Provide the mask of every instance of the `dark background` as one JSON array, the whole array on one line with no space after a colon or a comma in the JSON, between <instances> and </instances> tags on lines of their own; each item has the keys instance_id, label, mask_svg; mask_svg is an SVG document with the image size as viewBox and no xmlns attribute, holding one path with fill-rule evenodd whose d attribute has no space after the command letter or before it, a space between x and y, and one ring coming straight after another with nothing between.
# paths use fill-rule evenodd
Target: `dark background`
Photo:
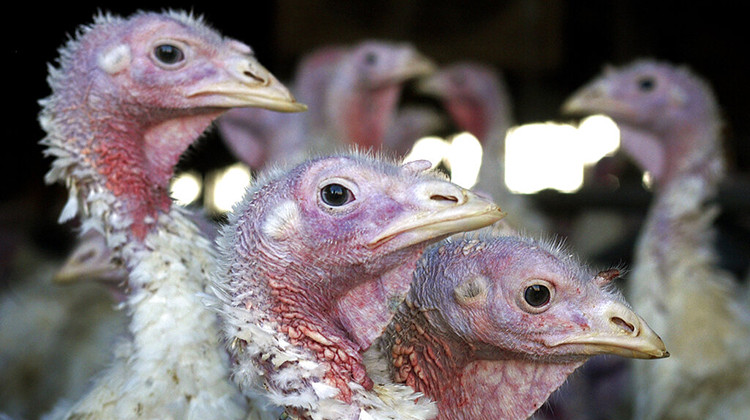
<instances>
[{"instance_id":1,"label":"dark background","mask_svg":"<svg viewBox=\"0 0 750 420\"><path fill-rule=\"evenodd\" d=\"M39 110L37 100L48 95L46 64L56 59L57 49L80 24L89 23L98 9L126 16L139 9L155 10L173 8L193 10L226 35L252 45L261 62L282 80L289 77L299 56L313 48L328 43L348 43L371 37L413 42L423 53L442 64L461 59L481 60L503 71L514 99L515 116L519 124L560 119L559 107L567 95L597 74L605 63L622 64L640 57L652 57L688 65L713 84L725 115L731 175L720 198L726 210L719 222L730 239L750 254L748 211L750 151L750 130L748 102L750 66L747 55L747 14L740 10L742 2L698 2L686 7L687 2L524 0L461 2L441 0L317 1L270 0L237 2L169 2L160 4L133 2L104 6L54 2L46 6L34 2L18 5L20 10L4 15L10 31L4 43L5 86L9 88L10 118L5 119L3 142L5 148L0 165L0 233L8 240L25 232L50 250L64 249L70 237L70 228L54 224L65 199L63 186L44 186L42 179L49 165L37 142L44 136L35 119ZM571 196L540 194L537 198L542 207L559 215L572 215L596 206L623 206L621 210L644 214L650 196L640 188L624 189L610 196L586 189ZM228 158L220 143L208 136L200 165L207 166L225 164ZM740 251L740 269L746 264Z\"/></svg>"}]
</instances>

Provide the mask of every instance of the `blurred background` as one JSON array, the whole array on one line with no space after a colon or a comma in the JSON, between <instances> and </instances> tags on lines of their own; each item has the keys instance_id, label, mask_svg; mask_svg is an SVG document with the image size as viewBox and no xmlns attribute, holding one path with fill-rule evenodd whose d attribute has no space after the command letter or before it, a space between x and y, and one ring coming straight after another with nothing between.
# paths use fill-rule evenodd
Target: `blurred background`
<instances>
[{"instance_id":1,"label":"blurred background","mask_svg":"<svg viewBox=\"0 0 750 420\"><path fill-rule=\"evenodd\" d=\"M485 63L501 71L511 95L514 119L518 125L549 122L578 124L559 110L566 97L599 73L605 64L621 65L638 58L654 58L687 65L712 84L723 112L730 171L718 198L723 210L717 221L721 265L746 280L750 261L750 118L750 61L743 55L747 52L746 16L740 2L662 2L631 0L610 1L512 0L462 2L444 0L318 1L277 0L242 2L168 2L162 3L122 2L104 6L64 2L16 4L17 10L6 15L8 40L3 44L6 86L10 88L10 118L5 120L4 150L0 157L0 292L20 290L19 263L11 263L22 253L24 264L35 265L43 260L60 261L75 241L72 225L58 225L56 221L68 195L62 185L45 186L42 179L50 164L38 143L44 135L37 122L38 101L51 93L46 82L47 64L56 60L57 50L81 24L90 23L98 10L126 16L137 10L186 9L204 16L206 21L224 34L250 44L261 62L283 82L290 79L300 58L315 48L331 44L352 44L367 38L409 42L440 66L464 59ZM534 204L553 221L550 234L569 239L585 258L603 267L631 263L632 249L652 195L638 168L615 153L585 168L581 184L566 192L546 188L528 195ZM216 131L212 131L180 162L179 171L191 173L206 183L236 162ZM196 205L206 204L209 184L195 195ZM413 93L407 85L403 101L430 101ZM616 179L599 177L609 167L617 167ZM239 172L240 183L248 181L249 174ZM24 253L27 246L35 249L33 254Z\"/></svg>"},{"instance_id":2,"label":"blurred background","mask_svg":"<svg viewBox=\"0 0 750 420\"><path fill-rule=\"evenodd\" d=\"M439 65L466 59L487 63L502 71L512 96L514 116L518 124L566 120L558 111L565 97L601 71L605 64L623 64L639 57L652 57L688 65L713 84L725 116L727 145L732 173L720 197L725 210L719 221L727 241L736 242L735 255L724 256L734 271L746 271L750 240L748 168L750 164L749 82L750 66L744 56L748 42L738 4L730 2L700 2L688 7L684 2L524 0L457 2L442 0L331 1L323 0L313 2L282 0L248 3L198 2L167 2L155 7L152 3L130 2L104 6L55 2L42 8L35 4L19 4L20 10L10 17L9 41L3 44L12 107L5 129L6 146L0 166L0 217L3 260L10 255L14 237L28 234L50 252L64 252L71 238L70 228L54 223L66 197L62 185L44 186L42 179L50 161L43 158L37 141L44 136L35 119L39 110L37 100L48 95L46 64L56 59L56 51L75 30L100 10L126 16L138 9L178 8L192 10L227 35L251 44L261 62L282 80L288 79L302 54L331 43L344 44L370 38L410 42ZM608 188L586 182L575 192L564 194L544 190L531 197L541 209L554 215L561 223L555 234L568 235L565 221L589 210L608 208L642 217L650 197L637 170L624 171L616 184ZM214 131L199 145L200 153L191 154L180 166L202 174L234 162ZM629 261L628 243L607 252L613 263ZM632 238L639 226L633 226Z\"/></svg>"}]
</instances>

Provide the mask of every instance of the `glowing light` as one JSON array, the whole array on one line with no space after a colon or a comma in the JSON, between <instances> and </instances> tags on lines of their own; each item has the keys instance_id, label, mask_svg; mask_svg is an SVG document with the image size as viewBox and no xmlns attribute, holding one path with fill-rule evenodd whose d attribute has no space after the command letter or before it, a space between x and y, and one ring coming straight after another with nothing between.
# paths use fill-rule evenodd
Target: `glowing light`
<instances>
[{"instance_id":1,"label":"glowing light","mask_svg":"<svg viewBox=\"0 0 750 420\"><path fill-rule=\"evenodd\" d=\"M578 127L578 135L582 144L579 146L581 151L583 162L589 164L593 164L599 161L602 157L611 155L619 149L620 143L620 135L616 123L608 117L603 115L595 115L586 118L581 121Z\"/></svg>"},{"instance_id":2,"label":"glowing light","mask_svg":"<svg viewBox=\"0 0 750 420\"><path fill-rule=\"evenodd\" d=\"M602 157L613 154L619 147L619 131L613 121L605 116L598 115L584 119L578 127L565 124L539 123L520 126L510 130L505 141L505 182L509 189L517 193L533 193L549 188L570 193L579 190L583 184L584 167L599 161Z\"/></svg>"},{"instance_id":3,"label":"glowing light","mask_svg":"<svg viewBox=\"0 0 750 420\"><path fill-rule=\"evenodd\" d=\"M644 171L642 175L642 184L646 190L651 191L653 187L653 178L652 174L648 171Z\"/></svg>"},{"instance_id":4,"label":"glowing light","mask_svg":"<svg viewBox=\"0 0 750 420\"><path fill-rule=\"evenodd\" d=\"M476 183L482 160L482 146L476 137L466 132L449 137L446 141L439 137L425 137L417 141L408 155L404 158L404 162L425 159L431 162L433 168L443 161L450 170L451 174L451 181L464 188L470 188Z\"/></svg>"},{"instance_id":5,"label":"glowing light","mask_svg":"<svg viewBox=\"0 0 750 420\"><path fill-rule=\"evenodd\" d=\"M576 137L576 129L569 125L545 123L525 125L513 128L509 131L505 144L505 178L506 184L510 190L519 193L533 193L548 188L553 188L563 192L574 192L579 189L583 182L583 167L580 157L575 151Z\"/></svg>"},{"instance_id":6,"label":"glowing light","mask_svg":"<svg viewBox=\"0 0 750 420\"><path fill-rule=\"evenodd\" d=\"M196 201L200 195L202 187L202 180L200 175L194 172L184 172L175 176L171 182L170 187L170 195L178 205L186 206Z\"/></svg>"},{"instance_id":7,"label":"glowing light","mask_svg":"<svg viewBox=\"0 0 750 420\"><path fill-rule=\"evenodd\" d=\"M476 137L466 131L453 137L448 152L446 159L451 171L451 179L455 184L468 189L476 184L481 165L483 152L481 144Z\"/></svg>"},{"instance_id":8,"label":"glowing light","mask_svg":"<svg viewBox=\"0 0 750 420\"><path fill-rule=\"evenodd\" d=\"M404 157L403 162L409 162L419 160L429 160L432 164L432 168L436 167L441 162L445 156L447 143L442 138L431 136L429 137L424 137L416 141L412 147L411 151Z\"/></svg>"},{"instance_id":9,"label":"glowing light","mask_svg":"<svg viewBox=\"0 0 750 420\"><path fill-rule=\"evenodd\" d=\"M206 199L206 206L210 209L217 212L227 212L231 210L234 204L240 201L243 197L246 189L252 179L251 173L249 167L241 163L237 163L210 175L210 180L207 184Z\"/></svg>"}]
</instances>

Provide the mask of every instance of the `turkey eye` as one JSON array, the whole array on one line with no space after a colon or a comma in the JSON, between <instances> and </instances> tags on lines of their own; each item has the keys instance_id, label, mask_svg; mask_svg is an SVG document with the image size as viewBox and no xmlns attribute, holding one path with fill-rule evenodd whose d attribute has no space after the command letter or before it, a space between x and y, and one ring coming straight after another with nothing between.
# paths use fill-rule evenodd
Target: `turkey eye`
<instances>
[{"instance_id":1,"label":"turkey eye","mask_svg":"<svg viewBox=\"0 0 750 420\"><path fill-rule=\"evenodd\" d=\"M462 86L466 83L466 79L464 74L455 74L451 76L451 78L452 82L457 86Z\"/></svg>"},{"instance_id":2,"label":"turkey eye","mask_svg":"<svg viewBox=\"0 0 750 420\"><path fill-rule=\"evenodd\" d=\"M348 202L353 201L353 194L349 189L339 184L328 184L321 189L321 197L324 203L334 207L338 207L348 203Z\"/></svg>"},{"instance_id":3,"label":"turkey eye","mask_svg":"<svg viewBox=\"0 0 750 420\"><path fill-rule=\"evenodd\" d=\"M644 77L638 81L638 86L641 91L645 92L649 92L653 90L655 88L656 84L655 80L649 77Z\"/></svg>"},{"instance_id":4,"label":"turkey eye","mask_svg":"<svg viewBox=\"0 0 750 420\"><path fill-rule=\"evenodd\" d=\"M366 53L365 60L366 64L371 65L372 65L376 64L377 60L377 54L371 52L367 54Z\"/></svg>"},{"instance_id":5,"label":"turkey eye","mask_svg":"<svg viewBox=\"0 0 750 420\"><path fill-rule=\"evenodd\" d=\"M544 285L537 284L527 287L524 293L524 298L527 303L531 306L537 308L542 306L546 304L550 301L550 290Z\"/></svg>"},{"instance_id":6,"label":"turkey eye","mask_svg":"<svg viewBox=\"0 0 750 420\"><path fill-rule=\"evenodd\" d=\"M179 48L173 45L169 44L162 44L154 47L154 55L158 61L164 64L169 65L173 65L183 61L185 57L183 51Z\"/></svg>"}]
</instances>

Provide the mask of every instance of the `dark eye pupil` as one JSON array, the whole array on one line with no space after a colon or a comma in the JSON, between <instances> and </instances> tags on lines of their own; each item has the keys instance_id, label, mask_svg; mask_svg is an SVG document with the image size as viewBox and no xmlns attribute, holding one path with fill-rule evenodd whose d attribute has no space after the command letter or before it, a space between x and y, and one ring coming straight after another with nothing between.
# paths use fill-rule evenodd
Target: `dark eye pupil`
<instances>
[{"instance_id":1,"label":"dark eye pupil","mask_svg":"<svg viewBox=\"0 0 750 420\"><path fill-rule=\"evenodd\" d=\"M155 57L161 62L165 64L176 64L184 59L184 54L181 49L173 45L167 44L163 44L156 47L154 51Z\"/></svg>"},{"instance_id":2,"label":"dark eye pupil","mask_svg":"<svg viewBox=\"0 0 750 420\"><path fill-rule=\"evenodd\" d=\"M530 305L534 307L539 307L544 305L549 302L550 298L550 292L548 288L542 285L533 285L526 288L524 295L526 302Z\"/></svg>"},{"instance_id":3,"label":"dark eye pupil","mask_svg":"<svg viewBox=\"0 0 750 420\"><path fill-rule=\"evenodd\" d=\"M456 86L462 86L465 84L466 80L464 75L462 74L456 74L451 77L451 78L453 82Z\"/></svg>"},{"instance_id":4,"label":"dark eye pupil","mask_svg":"<svg viewBox=\"0 0 750 420\"><path fill-rule=\"evenodd\" d=\"M377 61L377 56L376 54L371 52L372 53L368 53L365 57L365 61L368 65L372 65L376 63Z\"/></svg>"},{"instance_id":5,"label":"dark eye pupil","mask_svg":"<svg viewBox=\"0 0 750 420\"><path fill-rule=\"evenodd\" d=\"M351 191L345 187L339 184L329 184L324 187L321 191L321 197L323 202L331 206L341 206L349 202L351 195Z\"/></svg>"},{"instance_id":6,"label":"dark eye pupil","mask_svg":"<svg viewBox=\"0 0 750 420\"><path fill-rule=\"evenodd\" d=\"M656 82L651 78L643 78L638 81L638 85L640 90L646 92L652 91L655 87L656 86Z\"/></svg>"}]
</instances>

